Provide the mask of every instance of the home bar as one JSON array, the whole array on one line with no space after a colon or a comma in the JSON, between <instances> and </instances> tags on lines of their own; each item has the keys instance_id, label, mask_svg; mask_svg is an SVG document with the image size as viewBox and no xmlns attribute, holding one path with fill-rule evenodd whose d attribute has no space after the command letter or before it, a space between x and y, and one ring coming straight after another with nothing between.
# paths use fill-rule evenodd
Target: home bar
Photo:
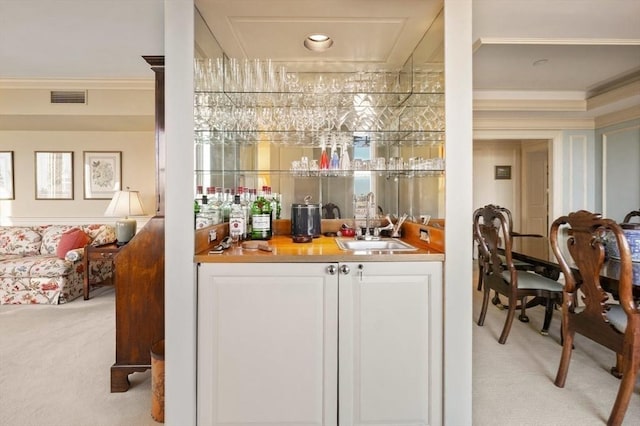
<instances>
[{"instance_id":1,"label":"home bar","mask_svg":"<svg viewBox=\"0 0 640 426\"><path fill-rule=\"evenodd\" d=\"M269 422L310 424L337 417L339 424L356 424L366 419L395 424L418 420L424 424L442 423L442 270L444 235L444 85L443 62L420 62L419 58L431 58L432 40L443 36L427 33L401 69L346 72L299 72L265 59L236 59L224 55L196 59L194 79L195 159L195 258L198 287L198 372L197 407L198 424Z\"/></svg>"},{"instance_id":2,"label":"home bar","mask_svg":"<svg viewBox=\"0 0 640 426\"><path fill-rule=\"evenodd\" d=\"M318 347L319 333L336 333L338 331L329 318L333 318L332 312L336 309L331 295L332 289L338 287L337 282L343 278L359 279L359 265L362 265L361 275L363 279L379 282L380 292L374 298L380 299L386 286L398 279L383 276L388 273L384 267L397 263L396 266L411 264L412 269L404 268L402 280L408 288L425 293L427 288L433 291L433 304L428 297L420 308L412 311L416 315L434 315L433 321L419 327L429 327L429 335L413 353L418 354L417 350L438 352L425 361L429 364L420 366L428 369L424 370L427 378L413 384L420 390L422 396L429 392L427 401L421 400L420 404L411 407L411 413L425 413L426 405L428 421L434 424L442 423L443 413L450 410L450 420L455 423L455 417L470 415L470 412L462 413L458 410L461 397L467 398L470 403L470 394L465 396L466 390L461 393L453 390L458 387L465 388L471 383L464 368L451 366L451 374L446 373L447 367L442 364L442 354L445 353L447 344L456 345L460 359L469 357L464 363L470 366L470 329L467 336L451 331L456 337L445 340L446 327L442 321L447 322L446 295L446 286L443 285L443 251L429 247L424 240L421 241L419 229L433 227L444 231L445 222L449 223L446 192L449 190L449 176L444 186L444 173L440 170L424 170L424 177L390 176L388 180L383 176L385 183L379 185L386 190L385 185L389 185L389 190L393 189L392 185L442 185L437 192L425 192L432 200L438 200L421 205L415 197L411 202L406 191L400 199L386 198L386 195L371 184L366 189L357 188L348 182L357 179L352 176L319 176L315 180L315 189L298 189L298 194L292 185L285 182L295 181L295 185L314 184L312 177L292 177L292 161L302 161L303 156L311 159L321 160L320 131L317 138L310 137L313 127L299 131L298 129L274 129L279 131L279 134L271 135L263 130L264 135L259 132L262 128L247 128L265 140L257 139L246 130L232 137L234 141L243 141L239 137L250 136L247 143L231 144L229 140L224 141L223 148L216 147L215 141L198 140L198 133L203 133L196 120L198 114L194 112L199 93L196 89L196 79L194 78L194 59L216 59L225 56L223 51L212 52L210 40L203 44L200 38L204 28L199 23L197 14L183 2L167 2L165 11L166 16L172 18L166 22L165 32L176 36L165 40L166 69L171 71L166 73L165 88L166 142L167 142L166 199L166 247L171 256L166 257L166 318L172 318L166 322L166 421L173 422L199 423L196 416L208 416L207 407L213 405L217 395L212 395L207 402L199 400L209 389L216 388L210 380L231 380L229 385L246 386L249 382L242 380L240 376L212 377L212 369L217 367L211 364L206 368L199 364L197 368L187 368L215 349L206 345L215 343L213 333L203 337L202 333L196 333L196 330L202 332L210 324L206 315L213 311L211 303L217 303L216 297L206 293L215 290L216 282L211 282L212 275L207 273L211 268L230 278L229 283L244 280L246 283L257 282L245 274L257 273L266 277L271 276L267 281L289 289L287 292L278 291L288 297L299 297L311 310L300 308L306 312L304 322L296 333L292 333L289 337L313 332L313 337L307 337L308 341L304 355L302 352L298 360L294 360L298 369L307 362L307 373L303 382L306 389L315 391L299 392L298 397L305 400L301 406L305 416L315 422L325 417L325 424L338 424L336 411L334 416L332 407L340 403L347 414L346 403L330 396L332 392L341 392L343 397L350 393L347 391L348 377L331 374L331 370L339 371L338 343L327 337L327 343ZM198 185L203 185L203 193L207 187L235 188L241 186L261 190L262 186L271 186L272 191L282 195L281 219L273 221L275 234L271 240L266 241L274 251L255 250L244 257L248 260L238 262L230 248L223 254L208 254L223 238L223 231L216 235L217 239L209 245L209 233L205 232L204 246L199 246L198 232L194 232L194 196ZM371 256L361 256L357 260L352 257L357 255L339 249L333 238L323 234L338 231L343 225L354 226L353 196L366 195L373 191L376 204L382 208L382 215L389 215L394 223L405 214L414 216L416 223L406 219L403 227L415 226L414 240L408 239L411 232L407 232L400 240L419 249L410 253L379 253ZM341 219L324 219L322 235L307 243L294 243L290 234L291 224L285 225L290 218L290 205L304 203L304 196L312 196L311 203L332 203L340 207ZM381 94L353 91L351 96L351 105L353 105L353 94L368 94L373 102L378 102L381 97L384 107L402 107L400 103L392 104L387 98L397 97L399 92L408 102L406 108L411 109L411 101L417 105L435 100L436 104L457 108L458 112L468 110L470 112L466 115L470 120L471 105L468 93L470 87L470 71L467 77L460 79L452 93L462 90L460 82L469 81L459 101L450 100L446 103L448 78L442 80L445 86L433 94L425 90L426 96L418 95L414 101L407 95L413 91L413 76L410 77L410 83L400 78L399 83L404 89L397 90L388 82L386 91ZM430 150L431 151L411 152L409 144L403 153L400 148L395 153L391 138L399 135L389 135L376 141L385 143L380 145L380 151L373 151L373 158L385 158L386 167L383 175L387 175L389 158L402 157L403 162L409 162L409 158L421 157L426 160L440 158L447 164L461 152L455 153L445 159L446 145L449 137L449 126L445 125L449 117L446 113L438 115L446 122L440 130L447 128L447 137L432 141L431 135L437 132L424 132L419 129L409 131L413 136L407 136L409 141L417 141L421 137L430 144L418 148L418 144L411 142L416 149ZM196 150L207 147L229 151L229 157L224 159L234 165L222 168L224 164L210 164L208 170L195 163L197 156L193 151L185 149L189 139ZM278 259L278 254L287 246L296 248L292 250L309 250L312 247L324 245L324 241L332 243L324 246L335 254L324 257L322 255L285 255L279 259L281 262L257 262L256 259L263 256ZM359 159L366 160L354 153L353 143L367 138L355 138L361 136L356 127L338 132L334 124L328 133L332 132L340 136L340 133L350 133L347 149L353 168L353 162ZM269 146L270 162L278 159L278 163L258 167L245 155L254 149L266 149L264 146ZM326 378L320 379L317 372L319 365L316 350L335 352L328 345L336 345L335 357L332 362L335 364L322 367L323 374L326 372ZM450 18L460 11L460 20L450 27L457 34L451 37L452 46L457 44L453 41L468 32L468 29L456 30L455 27L470 18L463 7L457 12L453 12L459 5L451 5ZM255 102L258 99L262 102L262 96L258 97L255 92L243 97L233 92L225 93L227 99ZM459 194L470 190L470 186L463 176L454 177L453 186ZM471 138L470 138L470 121L467 126L458 127L453 136L461 140L468 140L470 148ZM455 66L456 60L467 61L467 55L452 51L449 57L456 69L454 75L469 67ZM282 139L282 134L298 137L303 134L302 146L288 145ZM465 321L466 316L470 320L469 308L461 315L456 314L449 320L449 325L455 326L456 323ZM453 231L454 238L458 234L460 247L468 246L468 232ZM221 180L198 181L199 171L211 170L211 176ZM329 275L332 266L339 270L341 266L348 266L352 272ZM468 274L461 279L471 280L471 271L458 268L451 276ZM471 254L471 246L467 252L460 250L461 262L468 263ZM461 308L461 303L469 296L464 294L456 301L456 308L450 311L451 314ZM235 411L231 403L226 413L231 420L240 412ZM294 93L290 96L310 100L309 92ZM383 133L382 129L364 128L377 137L376 134L397 133L396 131ZM408 65L406 73L413 74L413 58L405 58ZM298 73L299 80L303 73L292 68L286 68L287 75ZM422 214L426 218L427 215L431 216L428 226L420 223ZM346 139L338 137L336 145L340 157L342 145L340 143ZM285 334L278 335L278 342L292 341ZM320 312L328 311L322 316L326 318L327 324L315 317ZM268 421L268 407L258 407ZM380 179L376 170L362 170ZM287 359L277 359L278 362L272 365L286 365ZM314 73L304 74L316 85ZM442 232L442 239L453 237L450 232ZM251 178L256 180L232 182L232 179ZM264 309L276 309L272 303L265 303ZM375 405L375 395L367 403L370 408ZM468 216L452 222L468 223ZM272 318L281 322L291 314ZM233 396L233 387L229 387L225 397ZM362 70L369 75L375 75L378 70ZM279 282L275 274L279 273L287 279ZM238 342L226 342L230 351ZM467 47L466 37L456 43ZM447 66L441 67L438 71L447 75ZM326 302L319 292L325 287L328 289L323 291L326 294ZM402 70L379 70L385 72L403 73ZM339 315L353 315L353 310L336 314ZM231 156L231 149L245 150ZM331 135L325 149L331 150ZM335 387L330 381L345 381L342 385L338 383ZM424 329L412 332L425 336ZM253 395L260 391L259 387L251 389ZM439 315L428 310L435 309L444 314ZM239 168L234 162L247 162ZM272 293L271 302L275 302L276 291ZM260 181L258 177L268 177L269 181ZM381 228L387 225L383 220L378 225ZM461 345L455 343L458 338L465 343ZM171 344L171 341L180 342L179 347ZM320 382L327 381L320 389L317 384ZM276 361L272 352L267 358ZM449 380L451 385L448 388L443 380ZM225 127L225 134L230 135L229 127ZM280 225L284 230L282 234L278 235ZM294 280L302 285L297 287L293 285ZM341 96L330 93L335 100ZM279 238L284 240L281 246L278 245ZM446 13L439 18L446 21ZM234 327L247 323L240 321ZM286 378L296 373L288 372ZM450 400L445 395L450 390ZM230 297L237 290L231 289ZM273 329L274 325L262 324ZM354 390L350 398L353 399L356 393ZM191 241L187 235L195 235ZM357 393L369 391L357 389ZM416 277L420 277L423 280L419 283ZM461 380L459 385L454 385L457 380ZM349 349L342 344L343 351ZM447 409L448 400L452 408ZM441 46L442 38L436 43ZM234 388L241 393L244 389ZM400 401L397 409L402 410ZM276 107L287 106L288 104L273 106ZM279 143L271 144L270 139ZM400 207L398 203L408 203ZM261 104L252 104L262 108ZM304 285L307 281L311 281L309 285ZM314 312L314 318L308 318ZM458 114L458 119L465 116ZM471 306L471 299L466 302ZM245 329L250 337L250 330ZM455 183L456 180L461 179L460 183ZM391 303L390 308L398 302ZM377 415L374 409L371 414ZM442 37L442 29L438 29ZM357 72L352 73L357 78ZM280 377L276 372L274 377ZM187 165L194 165L189 169ZM409 211L411 205L414 210ZM438 382L443 384L434 386ZM390 324L389 327L398 327ZM376 140L370 136L371 141ZM276 269L278 265L284 266ZM412 298L407 294L403 296ZM354 355L351 360L356 360Z\"/></svg>"},{"instance_id":3,"label":"home bar","mask_svg":"<svg viewBox=\"0 0 640 426\"><path fill-rule=\"evenodd\" d=\"M171 44L196 44L189 69L182 62L187 56L167 45L167 67L182 76L180 84L167 72L167 199L182 204L167 204L167 317L182 319L181 348L170 345L177 338L174 321L166 331L167 421L194 414L193 423L222 422L252 422L344 424L362 422L367 416L394 424L411 417L427 424L442 424L447 405L444 364L446 308L443 281L446 191L445 178L445 91L444 65L409 54L400 70L370 69L330 73L277 67L271 73L267 58L251 62L216 51L213 42L199 39L205 32L195 15L195 39L171 40ZM224 248L229 222L206 223L193 214L199 185L204 193L241 189L246 204L267 187L280 203L280 219L272 219L272 239L258 240L257 251L240 238ZM320 236L304 242L294 242L292 209L307 202L321 207L336 206L321 213ZM229 85L238 79L226 74L236 66L253 74L258 67L264 68L249 90ZM180 121L172 114L187 108L184 79L189 74L194 88L189 99L193 120ZM194 71L194 67L222 69L222 87L218 78L211 78L205 90ZM186 270L184 247L185 230L194 234L191 256L192 271ZM194 298L176 287L193 273L195 287ZM366 247L341 249L335 237L345 231L338 241L354 241ZM188 123L195 153L184 151ZM180 359L198 361L195 371L183 368ZM433 26L439 33L436 44L442 52L442 26ZM381 404L391 394L412 396ZM176 24L181 13L173 10L166 12ZM330 168L323 169L323 141ZM189 205L189 220L172 223L172 218L185 217ZM196 401L196 414L187 406L180 402ZM186 15L179 32L193 24ZM183 165L194 164L188 180ZM410 249L398 252L392 240ZM451 383L456 380L456 373L447 376ZM239 408L250 402L251 410ZM394 228L400 237L391 238Z\"/></svg>"}]
</instances>

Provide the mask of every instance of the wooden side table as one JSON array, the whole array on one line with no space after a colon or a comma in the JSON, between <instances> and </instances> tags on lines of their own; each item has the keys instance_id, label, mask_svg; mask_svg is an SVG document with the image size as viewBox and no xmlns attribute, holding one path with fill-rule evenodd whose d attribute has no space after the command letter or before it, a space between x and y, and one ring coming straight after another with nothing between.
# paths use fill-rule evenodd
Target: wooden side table
<instances>
[{"instance_id":1,"label":"wooden side table","mask_svg":"<svg viewBox=\"0 0 640 426\"><path fill-rule=\"evenodd\" d=\"M89 245L85 247L84 256L84 266L85 272L83 286L84 300L89 299L89 292L91 283L90 280L90 264L92 261L105 260L110 260L112 263L112 269L114 265L113 259L120 249L121 247L114 243L109 244L98 246L93 246ZM112 276L112 282L113 280L113 274Z\"/></svg>"}]
</instances>

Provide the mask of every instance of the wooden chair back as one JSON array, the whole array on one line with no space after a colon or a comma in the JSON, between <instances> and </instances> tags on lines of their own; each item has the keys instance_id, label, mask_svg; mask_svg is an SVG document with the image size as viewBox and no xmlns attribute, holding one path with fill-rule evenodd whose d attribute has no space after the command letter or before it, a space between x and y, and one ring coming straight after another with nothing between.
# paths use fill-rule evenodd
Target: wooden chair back
<instances>
[{"instance_id":1,"label":"wooden chair back","mask_svg":"<svg viewBox=\"0 0 640 426\"><path fill-rule=\"evenodd\" d=\"M624 217L623 222L624 223L630 223L632 218L637 217L639 217L640 219L640 210L635 210L630 212Z\"/></svg>"},{"instance_id":2,"label":"wooden chair back","mask_svg":"<svg viewBox=\"0 0 640 426\"><path fill-rule=\"evenodd\" d=\"M328 219L339 219L341 218L341 214L340 209L336 204L332 203L327 203L322 206L322 208L323 218Z\"/></svg>"},{"instance_id":3,"label":"wooden chair back","mask_svg":"<svg viewBox=\"0 0 640 426\"><path fill-rule=\"evenodd\" d=\"M621 423L635 385L640 359L640 312L632 294L632 265L629 247L622 229L615 221L604 218L599 214L581 210L556 219L551 226L551 246L565 277L562 319L562 331L564 339L562 355L555 382L557 386L564 387L568 370L575 334L578 333L614 351L618 356L618 364L621 368L622 380L614 406L610 415L608 424L617 425ZM600 284L600 272L605 261L605 246L608 235L613 235L618 245L620 255L619 304L606 303L611 299ZM567 251L561 250L559 234L560 227L569 227L566 243ZM583 306L576 308L576 299L580 290ZM569 253L571 259L568 259L565 253Z\"/></svg>"},{"instance_id":4,"label":"wooden chair back","mask_svg":"<svg viewBox=\"0 0 640 426\"><path fill-rule=\"evenodd\" d=\"M502 333L499 339L499 343L505 343L511 328L516 309L522 309L519 318L522 322L529 322L524 309L541 304L546 305L546 313L542 331L545 335L552 317L553 305L562 296L562 286L557 282L547 278L518 269L514 263L511 248L512 232L509 225L510 221L510 215L506 209L493 205L488 205L476 210L473 217L474 235L479 247L479 264L484 284L483 304L477 325L483 325L486 314L490 291L494 290L498 294L502 294L508 298L507 315ZM525 302L527 297L534 297L530 303ZM523 285L518 285L521 280Z\"/></svg>"},{"instance_id":5,"label":"wooden chair back","mask_svg":"<svg viewBox=\"0 0 640 426\"><path fill-rule=\"evenodd\" d=\"M491 268L494 273L500 274L503 271L502 260L498 252L498 248L502 248L506 251L504 256L508 263L511 258L511 243L509 223L508 218L512 215L505 213L509 210L498 206L490 204L477 210L474 214L474 236L478 244L480 256L485 267Z\"/></svg>"}]
</instances>

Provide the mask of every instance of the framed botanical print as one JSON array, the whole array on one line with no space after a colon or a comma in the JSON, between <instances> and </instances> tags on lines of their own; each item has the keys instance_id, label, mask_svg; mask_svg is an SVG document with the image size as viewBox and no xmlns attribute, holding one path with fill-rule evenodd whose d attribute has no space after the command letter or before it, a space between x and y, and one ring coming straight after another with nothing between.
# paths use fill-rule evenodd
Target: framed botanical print
<instances>
[{"instance_id":1,"label":"framed botanical print","mask_svg":"<svg viewBox=\"0 0 640 426\"><path fill-rule=\"evenodd\" d=\"M40 200L47 199L72 200L74 187L73 182L73 152L47 151L49 152L35 151L35 187L36 199Z\"/></svg>"},{"instance_id":2,"label":"framed botanical print","mask_svg":"<svg viewBox=\"0 0 640 426\"><path fill-rule=\"evenodd\" d=\"M11 200L15 199L14 192L13 158L13 151L0 151L0 200Z\"/></svg>"},{"instance_id":3,"label":"framed botanical print","mask_svg":"<svg viewBox=\"0 0 640 426\"><path fill-rule=\"evenodd\" d=\"M84 159L84 199L111 199L115 192L121 189L121 151L115 151L111 152L103 151L83 151Z\"/></svg>"}]
</instances>

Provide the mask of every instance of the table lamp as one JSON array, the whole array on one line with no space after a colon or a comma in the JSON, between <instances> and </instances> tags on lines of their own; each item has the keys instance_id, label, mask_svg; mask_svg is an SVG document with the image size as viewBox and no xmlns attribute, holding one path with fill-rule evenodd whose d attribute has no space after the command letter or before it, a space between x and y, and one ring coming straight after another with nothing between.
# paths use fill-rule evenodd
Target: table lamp
<instances>
[{"instance_id":1,"label":"table lamp","mask_svg":"<svg viewBox=\"0 0 640 426\"><path fill-rule=\"evenodd\" d=\"M128 216L139 216L145 214L138 191L131 191L127 186L127 190L116 191L104 214L105 216L116 217L125 217L115 222L115 232L118 245L123 245L129 242L136 232L137 224L136 220Z\"/></svg>"}]
</instances>

